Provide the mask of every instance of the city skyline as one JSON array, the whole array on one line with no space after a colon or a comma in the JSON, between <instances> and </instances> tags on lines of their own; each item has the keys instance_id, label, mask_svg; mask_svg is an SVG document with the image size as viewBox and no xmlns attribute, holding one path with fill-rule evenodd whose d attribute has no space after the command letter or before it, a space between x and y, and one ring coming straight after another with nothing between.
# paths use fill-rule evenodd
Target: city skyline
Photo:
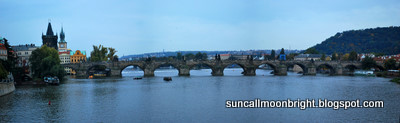
<instances>
[{"instance_id":1,"label":"city skyline","mask_svg":"<svg viewBox=\"0 0 400 123\"><path fill-rule=\"evenodd\" d=\"M1 1L0 13L4 19L0 19L0 36L7 38L13 45L28 44L42 45L41 33L46 33L49 18L53 27L53 31L59 35L62 26L64 28L65 38L70 49L91 51L93 45L102 45L115 48L118 56L164 51L180 51L203 50L209 51L234 50L267 49L289 48L303 50L321 42L338 32L369 28L393 26L400 26L400 11L400 1L391 0L385 1L364 1L360 0L352 1L253 1L203 1L199 2L177 1L111 1L99 1L92 5L93 1Z\"/></svg>"}]
</instances>

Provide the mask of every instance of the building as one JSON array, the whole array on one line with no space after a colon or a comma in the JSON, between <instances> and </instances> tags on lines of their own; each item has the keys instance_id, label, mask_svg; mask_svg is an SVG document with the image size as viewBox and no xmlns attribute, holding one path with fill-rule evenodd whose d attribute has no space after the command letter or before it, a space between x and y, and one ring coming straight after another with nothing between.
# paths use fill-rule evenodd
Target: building
<instances>
[{"instance_id":1,"label":"building","mask_svg":"<svg viewBox=\"0 0 400 123\"><path fill-rule=\"evenodd\" d=\"M31 70L29 58L32 54L32 51L36 50L38 47L35 46L35 44L26 44L24 45L20 45L12 46L12 48L18 56L16 65L19 67L22 67L24 70L25 74L31 75Z\"/></svg>"},{"instance_id":2,"label":"building","mask_svg":"<svg viewBox=\"0 0 400 123\"><path fill-rule=\"evenodd\" d=\"M47 45L49 47L56 48L54 49L58 50L57 41L58 38L57 33L55 36L52 29L51 23L49 22L46 34L47 35L43 35L43 32L42 35L43 45Z\"/></svg>"},{"instance_id":3,"label":"building","mask_svg":"<svg viewBox=\"0 0 400 123\"><path fill-rule=\"evenodd\" d=\"M7 50L4 44L2 43L0 43L0 59L3 60L7 60Z\"/></svg>"},{"instance_id":4,"label":"building","mask_svg":"<svg viewBox=\"0 0 400 123\"><path fill-rule=\"evenodd\" d=\"M86 60L86 52L84 51L80 52L82 51L78 50L74 52L70 52L70 63L77 63L86 62L87 58Z\"/></svg>"},{"instance_id":5,"label":"building","mask_svg":"<svg viewBox=\"0 0 400 123\"><path fill-rule=\"evenodd\" d=\"M232 55L228 54L220 54L220 59L222 60L226 60Z\"/></svg>"},{"instance_id":6,"label":"building","mask_svg":"<svg viewBox=\"0 0 400 123\"><path fill-rule=\"evenodd\" d=\"M72 52L68 49L67 48L67 42L65 40L65 34L63 30L63 28L61 28L60 39L60 41L58 43L58 48L59 56L61 63L59 64L67 64L71 62L71 56L70 52Z\"/></svg>"},{"instance_id":7,"label":"building","mask_svg":"<svg viewBox=\"0 0 400 123\"><path fill-rule=\"evenodd\" d=\"M316 61L317 60L321 60L319 59L323 56L320 54L301 54L296 56L295 55L294 60L304 61L308 61L312 60Z\"/></svg>"},{"instance_id":8,"label":"building","mask_svg":"<svg viewBox=\"0 0 400 123\"><path fill-rule=\"evenodd\" d=\"M29 57L31 56L32 52L33 51L37 49L38 47L35 46L35 44L27 44L23 45L20 45L12 46L12 48L16 53L18 55L17 64L19 67L28 66L29 66L30 62L29 61Z\"/></svg>"},{"instance_id":9,"label":"building","mask_svg":"<svg viewBox=\"0 0 400 123\"><path fill-rule=\"evenodd\" d=\"M63 26L61 29L60 37L60 41L58 43L58 51L60 52L64 52L68 50L67 47L67 42L65 40L65 35L63 30Z\"/></svg>"},{"instance_id":10,"label":"building","mask_svg":"<svg viewBox=\"0 0 400 123\"><path fill-rule=\"evenodd\" d=\"M282 61L286 61L286 54L279 54L279 60Z\"/></svg>"},{"instance_id":11,"label":"building","mask_svg":"<svg viewBox=\"0 0 400 123\"><path fill-rule=\"evenodd\" d=\"M232 60L243 60L248 58L248 55L232 55L230 56ZM221 57L221 59L222 59L222 58Z\"/></svg>"}]
</instances>

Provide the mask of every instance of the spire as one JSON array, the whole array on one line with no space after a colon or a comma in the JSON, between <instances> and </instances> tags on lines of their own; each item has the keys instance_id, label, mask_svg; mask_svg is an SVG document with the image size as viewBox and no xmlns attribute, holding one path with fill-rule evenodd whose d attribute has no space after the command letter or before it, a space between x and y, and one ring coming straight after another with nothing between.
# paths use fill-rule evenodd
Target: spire
<instances>
[{"instance_id":1,"label":"spire","mask_svg":"<svg viewBox=\"0 0 400 123\"><path fill-rule=\"evenodd\" d=\"M63 26L61 29L60 38L60 42L65 42L65 35L63 30Z\"/></svg>"},{"instance_id":2,"label":"spire","mask_svg":"<svg viewBox=\"0 0 400 123\"><path fill-rule=\"evenodd\" d=\"M53 32L51 25L51 23L49 22L46 35L48 35L49 37L49 35L53 36L54 35Z\"/></svg>"}]
</instances>

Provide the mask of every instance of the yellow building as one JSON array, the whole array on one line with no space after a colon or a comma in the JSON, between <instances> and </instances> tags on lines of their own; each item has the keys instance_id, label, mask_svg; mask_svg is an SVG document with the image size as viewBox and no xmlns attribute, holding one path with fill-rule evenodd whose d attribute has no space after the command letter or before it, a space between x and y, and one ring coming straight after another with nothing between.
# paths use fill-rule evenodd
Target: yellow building
<instances>
[{"instance_id":1,"label":"yellow building","mask_svg":"<svg viewBox=\"0 0 400 123\"><path fill-rule=\"evenodd\" d=\"M74 52L73 51L69 53L71 54L70 58L71 62L69 63L79 63L86 62L87 58L86 60L86 52L84 51L80 52L82 51L78 50Z\"/></svg>"}]
</instances>

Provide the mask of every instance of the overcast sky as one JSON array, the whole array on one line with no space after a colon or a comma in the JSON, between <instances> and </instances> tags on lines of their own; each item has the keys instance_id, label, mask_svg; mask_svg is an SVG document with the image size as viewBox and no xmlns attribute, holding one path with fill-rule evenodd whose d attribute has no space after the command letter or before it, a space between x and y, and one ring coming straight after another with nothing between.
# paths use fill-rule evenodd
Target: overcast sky
<instances>
[{"instance_id":1,"label":"overcast sky","mask_svg":"<svg viewBox=\"0 0 400 123\"><path fill-rule=\"evenodd\" d=\"M73 50L86 50L89 54L92 49L92 45L103 45L116 48L118 56L151 52L185 50L236 50L289 48L294 49L305 49L316 44L337 33L347 30L393 26L400 26L400 0L298 0L294 1L284 0L173 0L69 0L0 0L0 36L7 38L12 45L33 43L37 45L42 45L41 33L45 33L50 18L53 27L53 31L59 33L63 25L69 48Z\"/></svg>"}]
</instances>

